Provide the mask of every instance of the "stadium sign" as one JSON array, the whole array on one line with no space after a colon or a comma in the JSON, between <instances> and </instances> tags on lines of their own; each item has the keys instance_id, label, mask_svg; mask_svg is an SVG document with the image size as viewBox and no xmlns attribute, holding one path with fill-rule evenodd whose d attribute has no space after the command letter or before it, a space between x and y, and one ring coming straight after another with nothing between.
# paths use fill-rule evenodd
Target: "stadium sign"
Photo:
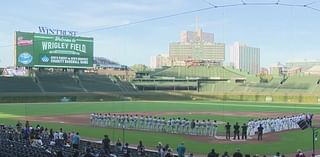
<instances>
[{"instance_id":1,"label":"stadium sign","mask_svg":"<svg viewBox=\"0 0 320 157\"><path fill-rule=\"evenodd\" d=\"M42 26L37 27L39 28L39 33L44 34L52 35L67 36L76 36L77 34L77 32L75 31L66 30L58 29L50 28Z\"/></svg>"},{"instance_id":2,"label":"stadium sign","mask_svg":"<svg viewBox=\"0 0 320 157\"><path fill-rule=\"evenodd\" d=\"M93 38L82 37L68 36L51 35L35 33L16 32L16 45L15 43L16 66L23 67L46 67L79 68L86 68L93 67Z\"/></svg>"}]
</instances>

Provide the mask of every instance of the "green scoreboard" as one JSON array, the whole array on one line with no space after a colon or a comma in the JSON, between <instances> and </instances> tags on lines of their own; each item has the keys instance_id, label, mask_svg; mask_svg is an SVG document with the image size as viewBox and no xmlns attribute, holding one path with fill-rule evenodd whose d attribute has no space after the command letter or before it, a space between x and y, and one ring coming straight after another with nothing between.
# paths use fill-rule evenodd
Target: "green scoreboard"
<instances>
[{"instance_id":1,"label":"green scoreboard","mask_svg":"<svg viewBox=\"0 0 320 157\"><path fill-rule=\"evenodd\" d=\"M89 68L93 67L93 38L72 36L67 36L51 35L35 33L19 32L15 32L15 65L18 67L37 67L76 68Z\"/></svg>"}]
</instances>

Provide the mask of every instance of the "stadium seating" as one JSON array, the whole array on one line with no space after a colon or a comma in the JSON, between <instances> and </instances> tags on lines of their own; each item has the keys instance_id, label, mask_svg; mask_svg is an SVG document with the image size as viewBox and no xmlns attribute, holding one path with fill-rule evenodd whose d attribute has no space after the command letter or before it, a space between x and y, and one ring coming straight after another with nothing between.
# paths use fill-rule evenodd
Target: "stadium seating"
<instances>
[{"instance_id":1,"label":"stadium seating","mask_svg":"<svg viewBox=\"0 0 320 157\"><path fill-rule=\"evenodd\" d=\"M80 74L79 76L79 80L80 80L84 88L89 92L118 92L122 91L120 86L116 81L112 81L108 76L97 75L91 74L93 75L84 74Z\"/></svg>"},{"instance_id":2,"label":"stadium seating","mask_svg":"<svg viewBox=\"0 0 320 157\"><path fill-rule=\"evenodd\" d=\"M80 87L78 81L77 83L77 79L73 78L73 74L71 73L53 73L39 72L35 74L39 80L39 82L46 93L47 92L84 92L84 90Z\"/></svg>"},{"instance_id":3,"label":"stadium seating","mask_svg":"<svg viewBox=\"0 0 320 157\"><path fill-rule=\"evenodd\" d=\"M284 84L280 85L277 91L277 92L290 93L312 93L316 87L317 85L317 83L316 83L319 77L320 76L315 76L309 75L311 76L304 76L296 75L288 78Z\"/></svg>"},{"instance_id":4,"label":"stadium seating","mask_svg":"<svg viewBox=\"0 0 320 157\"><path fill-rule=\"evenodd\" d=\"M76 75L72 73L66 72L36 72L35 78L29 77L0 77L0 92L4 93L23 92L41 93L42 92L75 92L79 93L86 92L135 92L137 91L133 85L129 82L120 80L119 78L112 76L99 75L91 74L82 74Z\"/></svg>"},{"instance_id":5,"label":"stadium seating","mask_svg":"<svg viewBox=\"0 0 320 157\"><path fill-rule=\"evenodd\" d=\"M29 77L0 77L0 92L41 92L41 91L37 84L33 81L33 78Z\"/></svg>"},{"instance_id":6,"label":"stadium seating","mask_svg":"<svg viewBox=\"0 0 320 157\"><path fill-rule=\"evenodd\" d=\"M0 129L0 156L3 157L52 157L56 156L56 153L60 151L62 152L63 156L67 157L71 157L77 151L71 147L66 147L62 145L51 145L49 139L45 138L42 138L43 143L43 147L37 147L33 146L24 139L15 139L9 138L15 136L12 134L16 131L10 127L6 126L4 127L6 128ZM99 142L86 140L81 140L79 148L80 153L84 153L86 149L91 149L93 154L97 154L101 151L102 145L100 141ZM117 152L114 145L111 145L111 153L117 157L122 157L124 156L122 152ZM157 157L158 155L156 151L146 150L146 157ZM136 147L129 147L131 156L135 157L139 156Z\"/></svg>"},{"instance_id":7,"label":"stadium seating","mask_svg":"<svg viewBox=\"0 0 320 157\"><path fill-rule=\"evenodd\" d=\"M207 92L231 92L235 90L233 89L235 89L237 85L235 83L227 82L217 82L213 83L201 83L200 87L200 91Z\"/></svg>"}]
</instances>

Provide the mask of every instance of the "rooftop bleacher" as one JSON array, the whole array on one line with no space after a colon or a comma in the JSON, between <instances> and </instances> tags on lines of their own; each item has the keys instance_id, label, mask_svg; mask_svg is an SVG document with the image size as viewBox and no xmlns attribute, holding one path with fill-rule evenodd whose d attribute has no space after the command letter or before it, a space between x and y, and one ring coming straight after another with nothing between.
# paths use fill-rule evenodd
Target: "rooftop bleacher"
<instances>
[{"instance_id":1,"label":"rooftop bleacher","mask_svg":"<svg viewBox=\"0 0 320 157\"><path fill-rule=\"evenodd\" d=\"M221 66L188 66L190 67L182 66L173 66L175 67L168 68L164 70L156 72L151 74L151 76L156 77L174 77L178 78L195 77L211 77L230 78L242 78L246 76L242 74L240 74L225 68Z\"/></svg>"}]
</instances>

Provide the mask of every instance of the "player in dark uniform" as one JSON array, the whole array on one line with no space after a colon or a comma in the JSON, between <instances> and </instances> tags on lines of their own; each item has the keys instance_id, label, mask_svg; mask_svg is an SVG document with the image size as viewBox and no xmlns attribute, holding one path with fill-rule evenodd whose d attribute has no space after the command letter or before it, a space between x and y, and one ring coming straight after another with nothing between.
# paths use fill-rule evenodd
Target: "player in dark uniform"
<instances>
[{"instance_id":1,"label":"player in dark uniform","mask_svg":"<svg viewBox=\"0 0 320 157\"><path fill-rule=\"evenodd\" d=\"M226 134L226 139L230 139L230 130L231 126L228 121L226 125L225 124Z\"/></svg>"},{"instance_id":2,"label":"player in dark uniform","mask_svg":"<svg viewBox=\"0 0 320 157\"><path fill-rule=\"evenodd\" d=\"M193 119L190 124L191 132L191 134L194 134L195 124L195 120Z\"/></svg>"},{"instance_id":3,"label":"player in dark uniform","mask_svg":"<svg viewBox=\"0 0 320 157\"><path fill-rule=\"evenodd\" d=\"M258 129L258 141L261 140L262 140L263 131L264 127L263 129L262 125L261 123L257 129Z\"/></svg>"},{"instance_id":4,"label":"player in dark uniform","mask_svg":"<svg viewBox=\"0 0 320 157\"><path fill-rule=\"evenodd\" d=\"M233 139L235 140L237 136L238 141L240 138L239 134L240 132L240 127L237 121L236 124L232 127L234 127L234 138Z\"/></svg>"},{"instance_id":5,"label":"player in dark uniform","mask_svg":"<svg viewBox=\"0 0 320 157\"><path fill-rule=\"evenodd\" d=\"M247 127L246 123L244 123L241 128L242 128L242 140L245 139L246 141L247 137L247 133L248 125Z\"/></svg>"}]
</instances>

